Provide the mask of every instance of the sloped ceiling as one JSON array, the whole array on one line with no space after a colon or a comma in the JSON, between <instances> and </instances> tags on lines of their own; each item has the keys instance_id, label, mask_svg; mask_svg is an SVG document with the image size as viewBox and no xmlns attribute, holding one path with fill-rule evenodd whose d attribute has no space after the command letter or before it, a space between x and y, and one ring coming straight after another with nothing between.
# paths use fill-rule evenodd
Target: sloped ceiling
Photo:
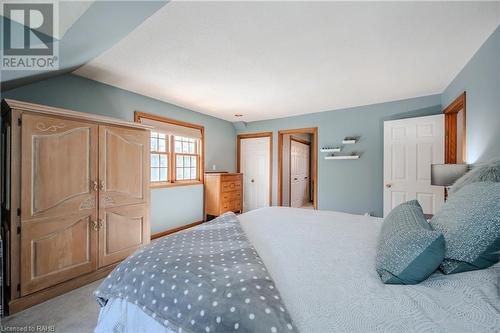
<instances>
[{"instance_id":1,"label":"sloped ceiling","mask_svg":"<svg viewBox=\"0 0 500 333\"><path fill-rule=\"evenodd\" d=\"M59 15L57 35L53 36L53 42L59 44L59 71L10 71L2 70L0 78L2 91L11 89L15 87L72 71L89 61L111 47L126 36L156 11L165 5L168 1L90 1L59 1ZM0 16L0 23L2 27L4 18ZM4 43L0 43L2 49Z\"/></svg>"},{"instance_id":2,"label":"sloped ceiling","mask_svg":"<svg viewBox=\"0 0 500 333\"><path fill-rule=\"evenodd\" d=\"M250 121L343 108L439 93L446 87L500 23L500 2L204 2L197 2L172 2L161 9L114 46L77 70L76 74L231 121L237 120ZM245 117L236 119L235 113L241 113Z\"/></svg>"}]
</instances>

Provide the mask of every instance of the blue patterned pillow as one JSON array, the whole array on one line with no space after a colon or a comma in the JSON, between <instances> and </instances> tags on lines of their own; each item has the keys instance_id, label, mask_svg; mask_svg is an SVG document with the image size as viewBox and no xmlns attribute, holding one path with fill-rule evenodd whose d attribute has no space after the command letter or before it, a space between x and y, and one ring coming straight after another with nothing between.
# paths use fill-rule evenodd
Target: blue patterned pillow
<instances>
[{"instance_id":1,"label":"blue patterned pillow","mask_svg":"<svg viewBox=\"0 0 500 333\"><path fill-rule=\"evenodd\" d=\"M467 185L454 194L433 217L430 222L433 228L443 233L446 243L446 249L445 258L440 268L445 274L449 274L486 268L498 262L500 255L500 183L488 182L479 182Z\"/></svg>"},{"instance_id":2,"label":"blue patterned pillow","mask_svg":"<svg viewBox=\"0 0 500 333\"><path fill-rule=\"evenodd\" d=\"M450 196L457 192L466 185L477 182L500 182L500 160L490 161L490 162L473 165L470 171L460 178L450 187L448 192L449 196Z\"/></svg>"},{"instance_id":3,"label":"blue patterned pillow","mask_svg":"<svg viewBox=\"0 0 500 333\"><path fill-rule=\"evenodd\" d=\"M443 259L445 251L445 245L444 238L441 232L432 230L424 215L421 207L416 199L402 204L393 209L384 220L379 238L377 249L376 268L383 282L387 284L415 284L424 280L438 268Z\"/></svg>"}]
</instances>

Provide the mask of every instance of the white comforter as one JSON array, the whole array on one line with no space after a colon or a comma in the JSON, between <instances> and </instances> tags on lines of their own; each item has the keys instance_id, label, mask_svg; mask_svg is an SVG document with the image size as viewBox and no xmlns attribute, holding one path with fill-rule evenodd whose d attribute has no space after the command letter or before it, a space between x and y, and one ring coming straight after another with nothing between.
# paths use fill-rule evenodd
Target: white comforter
<instances>
[{"instance_id":1,"label":"white comforter","mask_svg":"<svg viewBox=\"0 0 500 333\"><path fill-rule=\"evenodd\" d=\"M315 211L287 208L270 208L253 211L240 216L243 227L269 270L297 327L303 332L460 332L500 331L500 265L484 270L451 275L436 273L427 280L415 286L383 285L375 270L376 241L383 219L335 212Z\"/></svg>"},{"instance_id":2,"label":"white comforter","mask_svg":"<svg viewBox=\"0 0 500 333\"><path fill-rule=\"evenodd\" d=\"M334 212L305 210L289 208L266 208L249 212L239 216L245 231L269 270L299 331L324 333L333 332L500 332L500 264L485 270L443 276L438 272L419 285L409 286L383 285L375 270L376 243L382 220L377 218ZM128 332L167 332L164 328L134 305L114 298L102 309L96 332L109 332L116 325L125 326Z\"/></svg>"}]
</instances>

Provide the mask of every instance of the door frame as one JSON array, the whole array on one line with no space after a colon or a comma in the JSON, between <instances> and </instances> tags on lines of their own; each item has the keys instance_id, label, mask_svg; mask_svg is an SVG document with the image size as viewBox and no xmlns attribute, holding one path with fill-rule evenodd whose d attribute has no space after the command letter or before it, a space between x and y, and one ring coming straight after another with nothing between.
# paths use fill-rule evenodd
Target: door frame
<instances>
[{"instance_id":1,"label":"door frame","mask_svg":"<svg viewBox=\"0 0 500 333\"><path fill-rule=\"evenodd\" d=\"M292 134L311 134L313 138L312 151L311 157L313 161L314 166L310 169L311 177L311 185L314 186L313 194L313 198L312 198L314 209L318 209L318 194L318 184L317 180L318 170L318 127L312 127L308 128L303 128L280 130L278 132L278 207L283 205L283 136L286 134L294 135Z\"/></svg>"},{"instance_id":2,"label":"door frame","mask_svg":"<svg viewBox=\"0 0 500 333\"><path fill-rule=\"evenodd\" d=\"M269 167L269 206L272 206L272 191L273 161L272 156L273 158L273 132L258 132L260 133L255 133L237 134L237 172L240 173L241 155L241 140L244 139L260 138L269 137L269 162L270 160Z\"/></svg>"},{"instance_id":3,"label":"door frame","mask_svg":"<svg viewBox=\"0 0 500 333\"><path fill-rule=\"evenodd\" d=\"M290 137L290 142L289 161L289 166L290 176L288 181L289 183L289 197L288 199L289 203L288 203L290 208L291 206L291 199L292 195L291 186L291 141L294 141L308 146L309 148L309 170L308 174L309 180L309 192L311 192L311 189L310 191L312 181L311 176L311 165L310 167L312 155L311 152L311 142L298 138L291 136ZM311 193L309 193L309 199L313 199L311 197Z\"/></svg>"},{"instance_id":4,"label":"door frame","mask_svg":"<svg viewBox=\"0 0 500 333\"><path fill-rule=\"evenodd\" d=\"M464 161L459 161L462 163L467 160L466 151L466 139L467 135L466 128L466 92L464 91L446 107L443 111L445 118L444 120L445 132L444 144L445 148L445 164L457 164L457 132L458 126L462 126L463 135L462 136L462 157ZM457 122L457 114L463 110L463 123L459 125Z\"/></svg>"}]
</instances>

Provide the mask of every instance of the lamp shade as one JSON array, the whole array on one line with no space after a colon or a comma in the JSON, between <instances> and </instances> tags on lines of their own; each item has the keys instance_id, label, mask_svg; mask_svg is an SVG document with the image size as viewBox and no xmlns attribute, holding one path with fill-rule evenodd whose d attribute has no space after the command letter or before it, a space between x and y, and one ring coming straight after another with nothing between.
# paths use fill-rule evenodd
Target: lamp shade
<instances>
[{"instance_id":1,"label":"lamp shade","mask_svg":"<svg viewBox=\"0 0 500 333\"><path fill-rule=\"evenodd\" d=\"M442 186L451 186L454 182L465 174L469 170L469 166L466 164L431 164L431 185Z\"/></svg>"}]
</instances>

